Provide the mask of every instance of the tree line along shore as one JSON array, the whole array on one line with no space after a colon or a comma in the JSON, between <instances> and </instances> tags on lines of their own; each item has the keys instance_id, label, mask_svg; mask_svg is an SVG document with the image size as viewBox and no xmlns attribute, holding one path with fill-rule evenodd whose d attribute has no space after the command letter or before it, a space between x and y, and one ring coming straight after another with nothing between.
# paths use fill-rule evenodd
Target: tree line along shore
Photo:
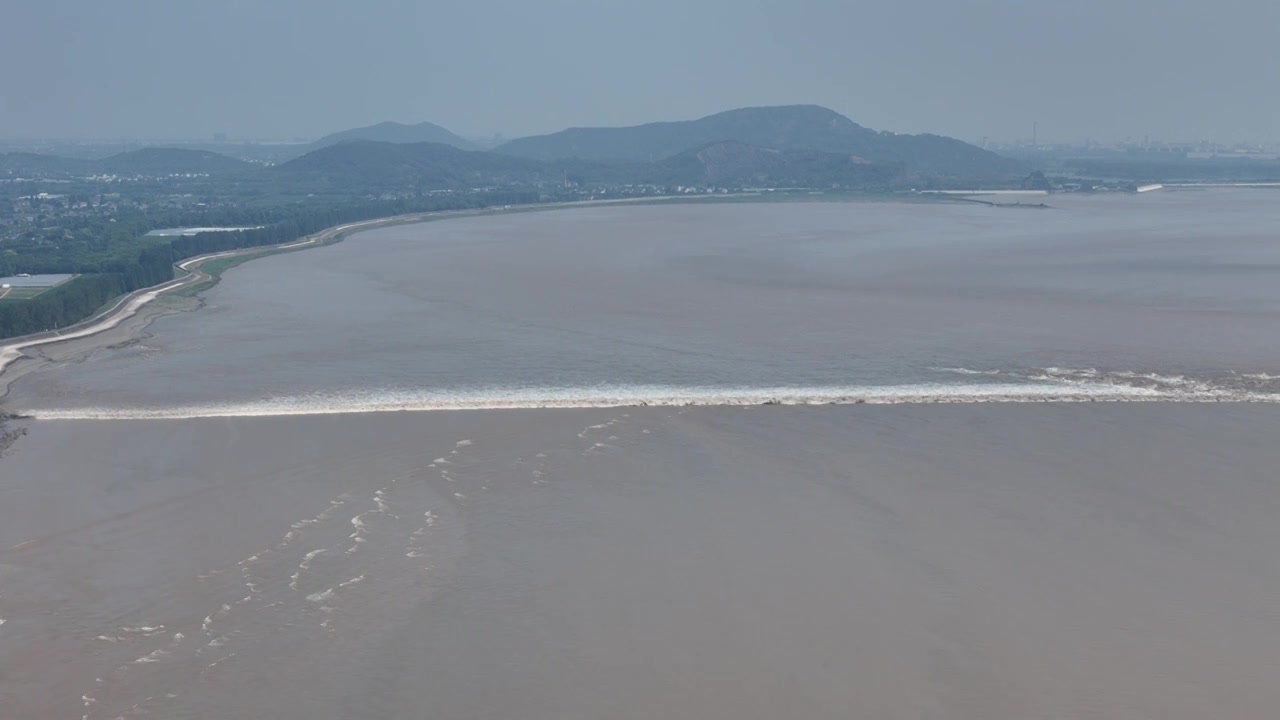
<instances>
[{"instance_id":1,"label":"tree line along shore","mask_svg":"<svg viewBox=\"0 0 1280 720\"><path fill-rule=\"evenodd\" d=\"M174 265L184 260L206 254L287 243L337 225L403 214L483 208L498 205L534 203L539 199L535 193L515 192L481 192L466 194L358 202L328 207L285 208L277 212L274 222L259 227L234 231L215 231L155 239L132 256L117 259L105 267L85 267L73 256L40 271L76 274L75 278L32 298L0 303L0 340L63 328L90 318L115 298L139 289L161 284L174 278ZM142 234L154 228L143 226L137 229Z\"/></svg>"}]
</instances>

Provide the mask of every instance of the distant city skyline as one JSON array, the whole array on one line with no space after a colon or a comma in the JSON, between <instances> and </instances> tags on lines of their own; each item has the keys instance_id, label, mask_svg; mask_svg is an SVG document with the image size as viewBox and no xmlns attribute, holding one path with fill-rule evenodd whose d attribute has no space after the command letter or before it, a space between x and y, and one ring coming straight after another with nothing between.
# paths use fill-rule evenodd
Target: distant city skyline
<instances>
[{"instance_id":1,"label":"distant city skyline","mask_svg":"<svg viewBox=\"0 0 1280 720\"><path fill-rule=\"evenodd\" d=\"M120 139L307 138L386 120L435 122L467 137L515 137L586 125L614 126L693 118L741 106L813 103L831 108L870 128L908 133L932 132L966 140L1027 138L1037 119L1043 140L1113 142L1146 136L1170 142L1280 143L1280 97L1269 92L1280 53L1272 34L1280 24L1280 5L1269 0L1082 0L1072 3L1035 3L994 0L847 3L834 0L612 3L580 0L484 0L458 5L372 0L357 7L332 0L201 3L55 1L14 5L0 28L0 64L11 69L0 81L0 138Z\"/></svg>"}]
</instances>

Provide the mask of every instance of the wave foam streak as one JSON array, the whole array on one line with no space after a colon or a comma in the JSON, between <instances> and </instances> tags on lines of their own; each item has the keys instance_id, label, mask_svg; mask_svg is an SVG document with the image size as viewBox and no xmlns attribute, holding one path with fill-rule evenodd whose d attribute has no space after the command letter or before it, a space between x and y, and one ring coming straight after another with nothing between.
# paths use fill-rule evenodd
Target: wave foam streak
<instances>
[{"instance_id":1,"label":"wave foam streak","mask_svg":"<svg viewBox=\"0 0 1280 720\"><path fill-rule=\"evenodd\" d=\"M631 385L576 387L498 387L461 391L407 390L325 393L277 397L259 401L158 408L117 408L95 407L27 410L32 418L51 420L170 419L289 416L458 410L563 408L791 405L1077 402L1280 402L1280 394L1200 380L1152 381L1163 377L1148 373L1071 371L1053 368L1025 373L1004 373L1018 382L960 384L934 383L882 386L742 387Z\"/></svg>"}]
</instances>

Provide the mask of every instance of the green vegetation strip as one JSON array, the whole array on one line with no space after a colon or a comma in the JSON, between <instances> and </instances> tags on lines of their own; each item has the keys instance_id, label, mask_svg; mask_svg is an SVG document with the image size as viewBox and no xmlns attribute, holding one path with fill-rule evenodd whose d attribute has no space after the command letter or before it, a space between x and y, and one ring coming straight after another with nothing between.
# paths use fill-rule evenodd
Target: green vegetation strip
<instances>
[{"instance_id":1,"label":"green vegetation strip","mask_svg":"<svg viewBox=\"0 0 1280 720\"><path fill-rule=\"evenodd\" d=\"M51 288L42 286L40 287L18 287L10 288L6 294L1 289L0 292L5 294L0 301L14 301L30 299L36 297Z\"/></svg>"},{"instance_id":2,"label":"green vegetation strip","mask_svg":"<svg viewBox=\"0 0 1280 720\"><path fill-rule=\"evenodd\" d=\"M217 284L224 272L248 261L276 253L274 250L215 259L199 265L198 270L208 276L208 279L183 288L172 294L184 297L193 297Z\"/></svg>"},{"instance_id":3,"label":"green vegetation strip","mask_svg":"<svg viewBox=\"0 0 1280 720\"><path fill-rule=\"evenodd\" d=\"M340 242L348 233L339 233L323 242L283 249L271 246L292 242L331 227L349 223L374 221L364 228L448 219L465 215L537 211L565 208L578 203L542 202L513 193L488 193L456 198L419 198L412 201L376 202L339 207L303 210L290 220L240 232L210 232L172 238L168 244L147 247L140 252L135 263L119 267L116 272L83 275L22 302L0 301L0 338L8 338L81 323L111 307L115 299L133 291L165 283L174 277L173 263L179 259L233 250L248 250L247 254L211 259L196 268L209 277L172 293L189 298L215 285L224 271L261 256ZM807 192L724 195L698 195L635 200L602 198L593 204L640 204L682 202L847 202L853 200L871 201L890 199L931 202L951 200L872 192Z\"/></svg>"},{"instance_id":4,"label":"green vegetation strip","mask_svg":"<svg viewBox=\"0 0 1280 720\"><path fill-rule=\"evenodd\" d=\"M539 201L536 193L525 192L487 191L462 196L436 197L431 196L396 200L369 200L340 205L280 208L275 223L260 223L255 228L234 232L206 232L169 238L156 244L149 240L131 261L127 255L95 273L72 265L46 268L51 271L84 273L70 281L21 303L0 302L0 338L11 338L66 327L81 322L112 297L161 284L173 279L175 262L188 258L234 250L262 248L292 242L335 226L392 216L443 211L461 211Z\"/></svg>"}]
</instances>

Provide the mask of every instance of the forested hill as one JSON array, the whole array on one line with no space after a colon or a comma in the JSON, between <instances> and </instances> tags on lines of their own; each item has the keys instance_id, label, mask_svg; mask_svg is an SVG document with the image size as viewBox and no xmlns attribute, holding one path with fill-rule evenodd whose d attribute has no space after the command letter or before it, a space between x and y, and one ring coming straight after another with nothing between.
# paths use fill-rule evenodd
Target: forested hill
<instances>
[{"instance_id":1,"label":"forested hill","mask_svg":"<svg viewBox=\"0 0 1280 720\"><path fill-rule=\"evenodd\" d=\"M498 147L497 152L524 157L546 159L573 157L588 160L658 161L686 151L724 141L780 150L803 150L850 155L872 163L899 163L914 172L955 176L996 177L1018 173L1019 164L962 141L935 135L900 135L868 129L829 109L814 105L789 106L745 108L723 112L696 120L652 123L629 127L570 128L553 134L516 139Z\"/></svg>"},{"instance_id":2,"label":"forested hill","mask_svg":"<svg viewBox=\"0 0 1280 720\"><path fill-rule=\"evenodd\" d=\"M917 187L923 184L1016 184L1028 171L1017 162L954 139L935 135L901 135L870 130L831 110L813 105L735 109L693 121L663 122L624 128L579 128L512 141L491 152L459 148L467 142L430 122L412 126L388 123L337 133L316 142L309 152L272 167L250 163L207 150L165 147L132 150L100 160L83 160L19 153L0 155L0 175L12 178L104 174L131 176L202 175L227 177L255 185L264 194L395 192L482 187L585 183L610 185L661 184L783 185L807 187L886 188L892 177L898 187ZM416 140L421 137L438 138L444 142Z\"/></svg>"},{"instance_id":3,"label":"forested hill","mask_svg":"<svg viewBox=\"0 0 1280 720\"><path fill-rule=\"evenodd\" d=\"M348 186L445 188L534 182L553 179L554 173L539 161L478 151L463 150L441 143L421 143L403 144L357 140L324 147L272 168L271 172L278 178L308 178L322 180L332 184Z\"/></svg>"},{"instance_id":4,"label":"forested hill","mask_svg":"<svg viewBox=\"0 0 1280 720\"><path fill-rule=\"evenodd\" d=\"M395 143L439 143L466 150L476 150L475 145L441 126L428 122L423 122L411 125L394 122L384 122L379 124L337 132L323 137L311 144L312 149L325 147L347 141L362 140Z\"/></svg>"},{"instance_id":5,"label":"forested hill","mask_svg":"<svg viewBox=\"0 0 1280 720\"><path fill-rule=\"evenodd\" d=\"M60 174L73 174L93 172L98 166L96 161L90 160L27 152L0 153L0 176L38 176Z\"/></svg>"},{"instance_id":6,"label":"forested hill","mask_svg":"<svg viewBox=\"0 0 1280 720\"><path fill-rule=\"evenodd\" d=\"M188 174L226 175L253 171L256 165L210 151L179 148L149 147L120 153L98 160L71 158L31 153L8 153L0 155L0 175L23 176L40 176L66 174L159 175Z\"/></svg>"},{"instance_id":7,"label":"forested hill","mask_svg":"<svg viewBox=\"0 0 1280 720\"><path fill-rule=\"evenodd\" d=\"M833 186L887 189L903 179L903 165L896 163L872 163L846 154L801 150L779 150L730 141L683 152L654 164L659 171L654 177L681 184L741 187L829 187Z\"/></svg>"},{"instance_id":8,"label":"forested hill","mask_svg":"<svg viewBox=\"0 0 1280 720\"><path fill-rule=\"evenodd\" d=\"M224 155L208 151L180 148L148 147L111 156L98 162L106 172L117 174L147 174L192 173L225 174L243 172L254 168L252 164Z\"/></svg>"},{"instance_id":9,"label":"forested hill","mask_svg":"<svg viewBox=\"0 0 1280 720\"><path fill-rule=\"evenodd\" d=\"M497 185L558 185L566 181L596 185L646 184L655 186L802 187L889 189L905 178L902 163L872 163L847 154L800 150L780 150L732 142L715 143L674 155L658 162L592 161L572 159L544 160L477 151L465 151L435 143L401 144L355 141L323 148L270 169L283 182L300 182L319 189L338 186L363 188L368 191L384 191L390 188L461 188Z\"/></svg>"}]
</instances>

